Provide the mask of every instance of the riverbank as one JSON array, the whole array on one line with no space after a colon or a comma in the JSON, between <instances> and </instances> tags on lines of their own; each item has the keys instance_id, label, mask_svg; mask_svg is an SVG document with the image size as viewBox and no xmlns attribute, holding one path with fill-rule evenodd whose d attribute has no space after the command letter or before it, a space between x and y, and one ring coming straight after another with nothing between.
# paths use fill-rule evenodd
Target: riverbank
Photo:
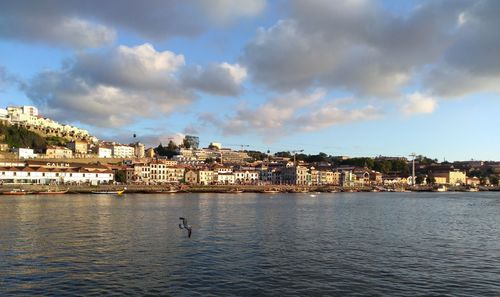
<instances>
[{"instance_id":1,"label":"riverbank","mask_svg":"<svg viewBox=\"0 0 500 297\"><path fill-rule=\"evenodd\" d=\"M43 192L49 190L67 191L67 194L90 194L94 192L119 191L126 189L125 193L240 193L244 192L257 193L295 193L318 192L421 192L428 192L437 191L437 187L417 187L395 188L386 188L378 186L352 187L328 186L303 186L281 185L212 185L208 186L196 185L183 185L179 186L161 185L102 185L98 186L82 185L67 185L58 187L42 185L2 185L0 188L0 193L7 192L16 189L21 189L28 192ZM476 191L500 191L500 187L482 187L472 190L469 188L458 186L447 188L447 191L461 192Z\"/></svg>"}]
</instances>

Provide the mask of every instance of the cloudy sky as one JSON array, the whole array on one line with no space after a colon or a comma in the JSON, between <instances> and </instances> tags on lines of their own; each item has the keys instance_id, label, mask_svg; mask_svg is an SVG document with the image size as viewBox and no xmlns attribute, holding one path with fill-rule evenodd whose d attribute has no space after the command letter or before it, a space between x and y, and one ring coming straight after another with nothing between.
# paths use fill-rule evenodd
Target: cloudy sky
<instances>
[{"instance_id":1,"label":"cloudy sky","mask_svg":"<svg viewBox=\"0 0 500 297\"><path fill-rule=\"evenodd\" d=\"M236 149L239 144L249 145L249 149L273 151L303 149L309 153L323 152L334 155L366 156L387 155L405 156L412 152L443 160L500 159L500 100L500 1L494 0L380 0L275 0L190 0L141 1L129 0L36 0L0 1L0 105L36 105L44 115L65 123L72 123L88 129L100 138L130 142L134 133L144 142L154 145L185 134L199 135L203 146L214 140Z\"/></svg>"}]
</instances>

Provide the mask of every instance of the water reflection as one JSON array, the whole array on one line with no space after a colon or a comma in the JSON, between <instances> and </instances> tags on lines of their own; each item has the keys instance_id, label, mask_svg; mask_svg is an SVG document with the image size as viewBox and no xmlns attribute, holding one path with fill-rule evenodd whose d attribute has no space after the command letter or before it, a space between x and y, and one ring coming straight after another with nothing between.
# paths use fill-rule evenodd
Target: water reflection
<instances>
[{"instance_id":1,"label":"water reflection","mask_svg":"<svg viewBox=\"0 0 500 297\"><path fill-rule=\"evenodd\" d=\"M498 232L500 225L500 197L494 193L448 194L382 193L288 194L266 195L245 193L237 195L228 194L126 195L122 197L98 195L3 197L0 204L0 295L91 295L114 294L137 295L301 295L443 295L499 295L500 247ZM189 239L177 226L179 216L186 216L193 227L193 236Z\"/></svg>"}]
</instances>

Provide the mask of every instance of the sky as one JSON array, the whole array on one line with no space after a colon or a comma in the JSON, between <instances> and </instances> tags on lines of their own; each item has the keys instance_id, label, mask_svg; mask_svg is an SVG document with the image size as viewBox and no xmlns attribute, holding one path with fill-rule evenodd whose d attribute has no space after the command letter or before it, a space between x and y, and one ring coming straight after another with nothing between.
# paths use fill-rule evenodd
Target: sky
<instances>
[{"instance_id":1,"label":"sky","mask_svg":"<svg viewBox=\"0 0 500 297\"><path fill-rule=\"evenodd\" d=\"M500 33L500 1L494 0L337 0L244 0L142 0L86 0L0 1L0 106L31 105L38 107L42 115L87 129L100 139L126 143L139 140L151 146L181 138L186 134L199 136L202 146L218 141L227 147L276 152L304 149L305 153L356 156L407 156L412 152L441 160L500 160L500 139L497 135L500 124Z\"/></svg>"}]
</instances>

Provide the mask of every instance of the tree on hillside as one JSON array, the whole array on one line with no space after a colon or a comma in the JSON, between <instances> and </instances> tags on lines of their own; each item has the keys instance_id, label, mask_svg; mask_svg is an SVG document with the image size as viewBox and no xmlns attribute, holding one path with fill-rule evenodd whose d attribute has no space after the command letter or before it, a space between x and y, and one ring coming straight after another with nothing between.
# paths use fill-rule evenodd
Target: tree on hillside
<instances>
[{"instance_id":1,"label":"tree on hillside","mask_svg":"<svg viewBox=\"0 0 500 297\"><path fill-rule=\"evenodd\" d=\"M41 150L46 148L47 142L45 138L33 132L21 127L13 126L8 126L0 125L0 134L4 136L4 140L10 147L15 148L31 148L35 150Z\"/></svg>"},{"instance_id":2,"label":"tree on hillside","mask_svg":"<svg viewBox=\"0 0 500 297\"><path fill-rule=\"evenodd\" d=\"M160 143L159 146L154 149L154 150L157 155L166 157L171 158L175 155L178 155L178 147L171 139L166 147L164 146Z\"/></svg>"},{"instance_id":3,"label":"tree on hillside","mask_svg":"<svg viewBox=\"0 0 500 297\"><path fill-rule=\"evenodd\" d=\"M315 155L308 155L305 160L307 162L312 163L316 163L325 162L329 161L329 157L326 153L320 152L319 154Z\"/></svg>"},{"instance_id":4,"label":"tree on hillside","mask_svg":"<svg viewBox=\"0 0 500 297\"><path fill-rule=\"evenodd\" d=\"M291 158L292 156L292 154L290 152L286 151L281 151L283 152L277 152L273 155L276 157L278 157Z\"/></svg>"},{"instance_id":5,"label":"tree on hillside","mask_svg":"<svg viewBox=\"0 0 500 297\"><path fill-rule=\"evenodd\" d=\"M191 148L191 144L190 142L186 137L185 139L184 137L182 146L187 149L190 149Z\"/></svg>"},{"instance_id":6,"label":"tree on hillside","mask_svg":"<svg viewBox=\"0 0 500 297\"><path fill-rule=\"evenodd\" d=\"M261 161L267 159L268 155L259 151L245 151L249 156L255 160L257 160Z\"/></svg>"}]
</instances>

